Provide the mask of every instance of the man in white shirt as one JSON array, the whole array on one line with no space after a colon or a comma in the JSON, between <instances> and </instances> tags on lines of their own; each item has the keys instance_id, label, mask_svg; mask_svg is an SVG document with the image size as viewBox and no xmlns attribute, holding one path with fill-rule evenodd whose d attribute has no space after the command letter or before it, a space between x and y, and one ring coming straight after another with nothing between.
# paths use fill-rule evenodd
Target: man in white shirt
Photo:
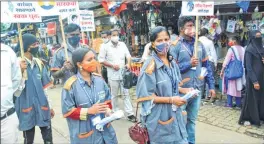
<instances>
[{"instance_id":1,"label":"man in white shirt","mask_svg":"<svg viewBox=\"0 0 264 144\"><path fill-rule=\"evenodd\" d=\"M12 49L12 48L6 45L1 43L1 144L12 144L17 143L18 135L18 127L19 123L17 115L14 106L13 100L13 96L19 97L24 87L24 81L22 78L21 70L25 70L27 67L25 60L21 60L20 65L15 53Z\"/></svg>"},{"instance_id":2,"label":"man in white shirt","mask_svg":"<svg viewBox=\"0 0 264 144\"><path fill-rule=\"evenodd\" d=\"M206 28L202 28L200 32L200 35L199 40L203 45L206 51L209 58L209 61L212 68L212 70L214 73L217 66L217 56L213 41L211 40L207 37L209 33L207 29ZM210 97L208 97L209 93L208 86L206 83L206 98L210 99Z\"/></svg>"},{"instance_id":3,"label":"man in white shirt","mask_svg":"<svg viewBox=\"0 0 264 144\"><path fill-rule=\"evenodd\" d=\"M130 69L131 56L125 43L119 41L119 31L117 30L112 30L111 33L111 41L106 44L102 45L102 50L99 55L99 62L105 66L106 68L107 66L107 71L108 81L110 85L112 97L112 102L113 110L116 111L119 109L118 106L118 92L121 87L121 92L123 93L125 110L126 111L128 120L134 122L136 121L136 117L134 116L132 104L130 99L129 90L124 88L123 85L123 77L122 75L125 68L125 67L129 69ZM127 60L127 64L125 64L125 59Z\"/></svg>"}]
</instances>

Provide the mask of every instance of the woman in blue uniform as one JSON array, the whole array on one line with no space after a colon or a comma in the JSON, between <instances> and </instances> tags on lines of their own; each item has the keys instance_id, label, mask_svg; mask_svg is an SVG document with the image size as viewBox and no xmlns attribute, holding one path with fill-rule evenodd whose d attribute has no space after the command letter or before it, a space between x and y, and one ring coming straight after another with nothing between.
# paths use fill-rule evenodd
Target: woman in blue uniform
<instances>
[{"instance_id":1,"label":"woman in blue uniform","mask_svg":"<svg viewBox=\"0 0 264 144\"><path fill-rule=\"evenodd\" d=\"M81 144L85 143L98 144L117 144L117 140L115 132L112 126L109 124L104 127L104 131L98 131L95 127L96 123L111 113L111 97L109 89L103 78L95 74L91 74L96 70L98 63L95 59L94 53L89 49L83 49L81 48L74 51L72 55L72 60L75 66L75 75L68 79L65 84L62 93L62 111L64 116L67 120L69 128L70 134L71 144Z\"/></svg>"},{"instance_id":2,"label":"woman in blue uniform","mask_svg":"<svg viewBox=\"0 0 264 144\"><path fill-rule=\"evenodd\" d=\"M16 101L15 108L18 115L19 121L19 130L23 131L24 141L25 144L34 144L35 126L40 126L42 136L45 144L52 144L52 138L51 119L54 115L54 111L52 109L47 96L46 92L45 92L48 87L52 85L52 82L50 78L47 70L42 61L37 58L33 57L39 50L39 44L35 36L31 34L24 34L22 37L23 41L23 45L25 53L25 57L27 64L27 74L28 78L25 82L25 87L20 96Z\"/></svg>"},{"instance_id":3,"label":"woman in blue uniform","mask_svg":"<svg viewBox=\"0 0 264 144\"><path fill-rule=\"evenodd\" d=\"M160 26L153 29L150 34L150 38L152 45L151 47L154 51L152 55L144 64L140 75L138 79L137 87L136 92L138 98L137 101L142 103L141 116L142 121L146 125L150 139L150 143L155 144L159 143L166 144L182 144L187 143L187 134L185 126L185 122L183 116L180 106L185 104L187 102L179 97L179 91L178 84L181 80L179 69L175 61L171 60L168 52L170 44L170 36L165 27Z\"/></svg>"}]
</instances>

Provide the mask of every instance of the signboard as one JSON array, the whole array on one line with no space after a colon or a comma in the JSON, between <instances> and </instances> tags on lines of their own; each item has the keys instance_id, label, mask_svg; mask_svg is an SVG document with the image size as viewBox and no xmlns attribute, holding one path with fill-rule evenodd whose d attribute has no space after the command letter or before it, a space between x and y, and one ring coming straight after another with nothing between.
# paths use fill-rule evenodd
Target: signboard
<instances>
[{"instance_id":1,"label":"signboard","mask_svg":"<svg viewBox=\"0 0 264 144\"><path fill-rule=\"evenodd\" d=\"M48 23L47 24L47 34L48 36L52 36L56 35L56 22L50 22Z\"/></svg>"},{"instance_id":2,"label":"signboard","mask_svg":"<svg viewBox=\"0 0 264 144\"><path fill-rule=\"evenodd\" d=\"M67 15L67 16L72 13L77 13L79 9L79 6L78 1L56 1L56 2L53 0L46 1L40 0L37 2L35 2L37 6L37 11L43 16L50 16L59 15L63 16Z\"/></svg>"},{"instance_id":3,"label":"signboard","mask_svg":"<svg viewBox=\"0 0 264 144\"><path fill-rule=\"evenodd\" d=\"M20 1L22 2L15 1L17 2L11 1L7 2L1 2L1 22L20 23L36 22L40 22L42 21L40 13L37 10L37 6L35 2L26 1L24 2Z\"/></svg>"},{"instance_id":4,"label":"signboard","mask_svg":"<svg viewBox=\"0 0 264 144\"><path fill-rule=\"evenodd\" d=\"M214 2L209 2L193 1L182 1L182 7L181 11L183 16L210 16L214 15Z\"/></svg>"},{"instance_id":5,"label":"signboard","mask_svg":"<svg viewBox=\"0 0 264 144\"><path fill-rule=\"evenodd\" d=\"M80 11L80 26L83 32L84 31L95 31L94 15L93 11L82 10L84 11Z\"/></svg>"},{"instance_id":6,"label":"signboard","mask_svg":"<svg viewBox=\"0 0 264 144\"><path fill-rule=\"evenodd\" d=\"M42 38L46 38L47 36L47 28L39 28L40 37Z\"/></svg>"}]
</instances>

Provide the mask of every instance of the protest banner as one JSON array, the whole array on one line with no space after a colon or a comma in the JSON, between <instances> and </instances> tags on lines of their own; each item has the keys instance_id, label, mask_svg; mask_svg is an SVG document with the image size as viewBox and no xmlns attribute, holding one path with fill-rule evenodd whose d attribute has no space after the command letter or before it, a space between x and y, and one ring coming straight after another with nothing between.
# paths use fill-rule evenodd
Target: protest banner
<instances>
[{"instance_id":1,"label":"protest banner","mask_svg":"<svg viewBox=\"0 0 264 144\"><path fill-rule=\"evenodd\" d=\"M190 1L182 1L182 5L181 12L182 16L196 16L196 21L195 25L196 29L195 42L195 53L194 55L197 59L198 53L198 38L199 16L210 16L214 15L214 2L212 1L208 1L204 2L200 1L188 0Z\"/></svg>"},{"instance_id":2,"label":"protest banner","mask_svg":"<svg viewBox=\"0 0 264 144\"><path fill-rule=\"evenodd\" d=\"M39 12L38 12L36 8L37 6L35 2L25 1L27 2L18 2L10 1L8 2L1 2L1 22L18 23L38 22L42 22L41 16Z\"/></svg>"},{"instance_id":3,"label":"protest banner","mask_svg":"<svg viewBox=\"0 0 264 144\"><path fill-rule=\"evenodd\" d=\"M80 26L82 31L95 31L94 15L93 11L82 10L81 12L80 10Z\"/></svg>"}]
</instances>

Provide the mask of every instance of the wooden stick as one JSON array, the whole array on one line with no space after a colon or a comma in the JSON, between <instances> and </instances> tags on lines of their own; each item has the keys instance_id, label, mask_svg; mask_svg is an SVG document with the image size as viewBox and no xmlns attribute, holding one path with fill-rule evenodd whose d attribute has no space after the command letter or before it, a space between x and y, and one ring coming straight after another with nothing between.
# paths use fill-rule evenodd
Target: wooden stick
<instances>
[{"instance_id":1,"label":"wooden stick","mask_svg":"<svg viewBox=\"0 0 264 144\"><path fill-rule=\"evenodd\" d=\"M199 16L196 16L196 30L195 43L195 58L198 58L198 33L199 27L198 29L199 25Z\"/></svg>"},{"instance_id":2,"label":"wooden stick","mask_svg":"<svg viewBox=\"0 0 264 144\"><path fill-rule=\"evenodd\" d=\"M60 26L61 24L60 28L61 26L61 31L63 40L63 44L65 52L65 57L67 62L69 60L68 55L67 47L66 40L65 36L63 23L62 18L62 16L59 16Z\"/></svg>"},{"instance_id":3,"label":"wooden stick","mask_svg":"<svg viewBox=\"0 0 264 144\"><path fill-rule=\"evenodd\" d=\"M24 57L24 49L23 44L22 33L20 23L17 23L17 25L19 36L20 47L21 59L25 60ZM27 80L28 79L27 70L25 70L22 75L25 80Z\"/></svg>"}]
</instances>

